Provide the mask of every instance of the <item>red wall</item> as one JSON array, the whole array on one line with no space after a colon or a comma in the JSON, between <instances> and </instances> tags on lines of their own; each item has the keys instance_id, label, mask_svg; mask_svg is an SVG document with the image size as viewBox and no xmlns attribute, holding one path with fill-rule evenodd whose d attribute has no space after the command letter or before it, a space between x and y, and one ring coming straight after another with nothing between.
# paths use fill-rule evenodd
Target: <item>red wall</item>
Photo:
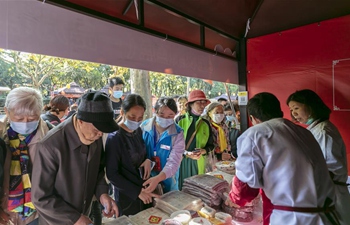
<instances>
[{"instance_id":1,"label":"red wall","mask_svg":"<svg viewBox=\"0 0 350 225\"><path fill-rule=\"evenodd\" d=\"M347 147L347 154L349 174L350 174L350 61L342 61L336 65L336 75L335 96L335 105L345 111L334 110L333 103L333 79L332 70L333 60L350 58L350 16L343 17L321 22L318 24L313 24L282 32L251 39L248 40L247 47L248 54L247 65L248 92L250 97L260 92L270 92L276 95L279 99L286 118L290 119L289 109L286 104L286 100L289 95L297 90L308 88L314 90L325 102L332 109L331 120L338 128L344 140Z\"/></svg>"}]
</instances>

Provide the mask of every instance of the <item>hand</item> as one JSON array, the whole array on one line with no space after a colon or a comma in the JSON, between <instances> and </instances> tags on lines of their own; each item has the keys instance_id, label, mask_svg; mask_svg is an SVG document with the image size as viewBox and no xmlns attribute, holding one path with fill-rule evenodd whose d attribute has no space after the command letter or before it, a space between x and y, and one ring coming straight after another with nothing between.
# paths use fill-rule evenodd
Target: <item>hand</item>
<instances>
[{"instance_id":1,"label":"hand","mask_svg":"<svg viewBox=\"0 0 350 225\"><path fill-rule=\"evenodd\" d=\"M118 208L114 200L107 194L102 194L100 197L100 203L104 206L103 215L106 217L112 217L114 215L118 218L119 212Z\"/></svg>"},{"instance_id":2,"label":"hand","mask_svg":"<svg viewBox=\"0 0 350 225\"><path fill-rule=\"evenodd\" d=\"M146 193L150 193L154 191L158 184L159 183L167 178L166 177L166 176L164 172L159 172L161 173L154 177L152 177L145 182L143 184L144 187L146 187L145 190Z\"/></svg>"},{"instance_id":3,"label":"hand","mask_svg":"<svg viewBox=\"0 0 350 225\"><path fill-rule=\"evenodd\" d=\"M4 212L2 208L0 208L0 224L5 225L8 223L9 219L9 215L5 212Z\"/></svg>"},{"instance_id":4,"label":"hand","mask_svg":"<svg viewBox=\"0 0 350 225\"><path fill-rule=\"evenodd\" d=\"M157 198L161 196L151 193L147 193L146 194L145 189L142 189L138 197L142 200L144 204L148 204L152 203L152 197L153 197Z\"/></svg>"},{"instance_id":5,"label":"hand","mask_svg":"<svg viewBox=\"0 0 350 225\"><path fill-rule=\"evenodd\" d=\"M143 180L147 180L150 176L151 172L151 161L150 159L146 159L141 165L140 167L144 167L144 171Z\"/></svg>"},{"instance_id":6,"label":"hand","mask_svg":"<svg viewBox=\"0 0 350 225\"><path fill-rule=\"evenodd\" d=\"M94 223L87 217L88 216L83 215L81 215L77 222L73 224L76 225L89 225Z\"/></svg>"},{"instance_id":7,"label":"hand","mask_svg":"<svg viewBox=\"0 0 350 225\"><path fill-rule=\"evenodd\" d=\"M194 160L199 160L202 154L206 154L206 150L204 149L195 149L200 151L195 152L189 152L188 157Z\"/></svg>"}]
</instances>

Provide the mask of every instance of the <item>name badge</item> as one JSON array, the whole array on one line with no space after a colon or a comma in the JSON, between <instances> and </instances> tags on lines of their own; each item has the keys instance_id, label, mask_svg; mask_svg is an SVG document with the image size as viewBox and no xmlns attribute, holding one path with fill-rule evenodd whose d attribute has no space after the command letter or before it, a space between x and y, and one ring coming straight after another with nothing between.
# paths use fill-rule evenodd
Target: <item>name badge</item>
<instances>
[{"instance_id":1,"label":"name badge","mask_svg":"<svg viewBox=\"0 0 350 225\"><path fill-rule=\"evenodd\" d=\"M162 143L160 147L161 149L170 150L170 146L165 145L163 144Z\"/></svg>"},{"instance_id":2,"label":"name badge","mask_svg":"<svg viewBox=\"0 0 350 225\"><path fill-rule=\"evenodd\" d=\"M114 110L114 114L115 114L119 115L121 111L122 110Z\"/></svg>"}]
</instances>

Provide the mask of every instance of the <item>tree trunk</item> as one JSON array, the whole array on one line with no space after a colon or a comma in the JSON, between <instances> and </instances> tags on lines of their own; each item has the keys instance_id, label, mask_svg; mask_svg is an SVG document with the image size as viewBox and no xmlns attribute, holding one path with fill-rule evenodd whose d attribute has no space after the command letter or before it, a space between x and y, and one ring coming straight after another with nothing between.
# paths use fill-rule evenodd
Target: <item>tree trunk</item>
<instances>
[{"instance_id":1,"label":"tree trunk","mask_svg":"<svg viewBox=\"0 0 350 225\"><path fill-rule=\"evenodd\" d=\"M147 71L135 69L130 69L131 90L131 93L139 94L144 100L146 103L146 108L144 118L145 119L152 117L153 113L152 112L152 103L151 99L152 97L150 85L150 79L149 72Z\"/></svg>"}]
</instances>

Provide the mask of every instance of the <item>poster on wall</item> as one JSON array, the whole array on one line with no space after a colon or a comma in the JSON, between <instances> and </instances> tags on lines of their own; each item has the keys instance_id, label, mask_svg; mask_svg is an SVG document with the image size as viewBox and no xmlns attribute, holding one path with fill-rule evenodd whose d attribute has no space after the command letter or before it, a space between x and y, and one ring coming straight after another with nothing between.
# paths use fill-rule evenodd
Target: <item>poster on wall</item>
<instances>
[{"instance_id":1,"label":"poster on wall","mask_svg":"<svg viewBox=\"0 0 350 225\"><path fill-rule=\"evenodd\" d=\"M348 59L343 59L333 60L333 65L332 69L333 75L333 110L338 111L350 111L350 99L347 97L349 92L350 86L350 58L346 58Z\"/></svg>"},{"instance_id":2,"label":"poster on wall","mask_svg":"<svg viewBox=\"0 0 350 225\"><path fill-rule=\"evenodd\" d=\"M246 91L241 91L237 93L238 97L238 105L247 105L248 101L248 92Z\"/></svg>"}]
</instances>

